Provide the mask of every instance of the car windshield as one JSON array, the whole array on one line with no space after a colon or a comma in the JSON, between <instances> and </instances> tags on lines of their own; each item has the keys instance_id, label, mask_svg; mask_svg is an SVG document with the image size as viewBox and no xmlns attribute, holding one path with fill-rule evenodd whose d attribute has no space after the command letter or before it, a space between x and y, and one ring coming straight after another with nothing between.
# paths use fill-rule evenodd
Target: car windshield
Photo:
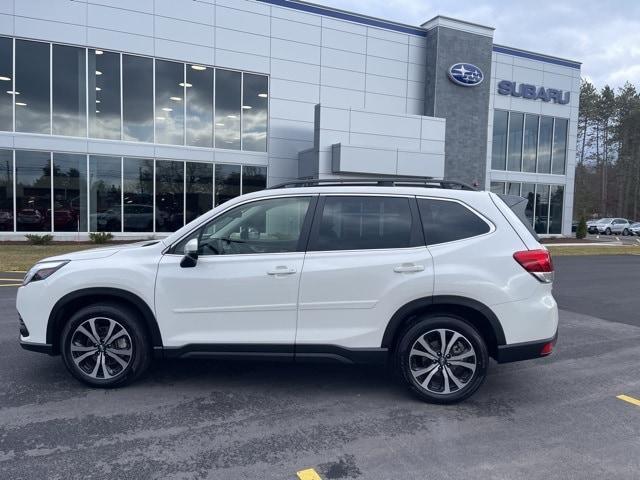
<instances>
[{"instance_id":1,"label":"car windshield","mask_svg":"<svg viewBox=\"0 0 640 480\"><path fill-rule=\"evenodd\" d=\"M598 223L602 224L605 223L609 223L613 220L610 218L605 218L598 220L597 224Z\"/></svg>"}]
</instances>

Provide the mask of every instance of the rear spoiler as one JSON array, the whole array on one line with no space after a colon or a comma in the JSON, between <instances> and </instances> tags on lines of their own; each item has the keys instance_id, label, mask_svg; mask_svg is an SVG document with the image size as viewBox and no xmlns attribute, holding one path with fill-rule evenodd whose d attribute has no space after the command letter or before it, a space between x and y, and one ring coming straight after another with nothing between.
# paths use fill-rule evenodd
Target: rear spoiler
<instances>
[{"instance_id":1,"label":"rear spoiler","mask_svg":"<svg viewBox=\"0 0 640 480\"><path fill-rule=\"evenodd\" d=\"M537 234L526 216L526 208L529 201L523 197L512 195L500 194L496 194L515 214L522 223L538 242L540 240Z\"/></svg>"}]
</instances>

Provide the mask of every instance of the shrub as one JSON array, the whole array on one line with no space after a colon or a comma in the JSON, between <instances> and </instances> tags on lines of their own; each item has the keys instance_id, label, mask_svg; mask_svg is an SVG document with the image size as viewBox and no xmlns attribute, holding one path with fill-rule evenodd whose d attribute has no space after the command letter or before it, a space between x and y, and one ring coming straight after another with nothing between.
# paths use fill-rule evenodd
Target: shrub
<instances>
[{"instance_id":1,"label":"shrub","mask_svg":"<svg viewBox=\"0 0 640 480\"><path fill-rule=\"evenodd\" d=\"M25 236L31 245L48 245L52 243L53 237L52 235L48 234L41 235L37 234L26 234Z\"/></svg>"},{"instance_id":2,"label":"shrub","mask_svg":"<svg viewBox=\"0 0 640 480\"><path fill-rule=\"evenodd\" d=\"M113 234L109 232L91 232L90 234L89 232L89 237L92 242L96 244L103 244L109 242L112 238L113 240Z\"/></svg>"},{"instance_id":3,"label":"shrub","mask_svg":"<svg viewBox=\"0 0 640 480\"><path fill-rule=\"evenodd\" d=\"M587 227L585 218L582 216L577 227L576 234L576 238L578 239L582 239L586 237L587 235Z\"/></svg>"}]
</instances>

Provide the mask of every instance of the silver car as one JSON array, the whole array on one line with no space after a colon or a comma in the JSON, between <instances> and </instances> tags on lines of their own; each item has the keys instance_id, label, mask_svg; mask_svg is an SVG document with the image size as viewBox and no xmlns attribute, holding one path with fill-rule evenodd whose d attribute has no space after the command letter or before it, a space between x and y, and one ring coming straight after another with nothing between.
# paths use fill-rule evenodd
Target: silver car
<instances>
[{"instance_id":1,"label":"silver car","mask_svg":"<svg viewBox=\"0 0 640 480\"><path fill-rule=\"evenodd\" d=\"M596 224L597 233L609 235L614 234L621 234L626 236L630 234L630 223L627 219L619 218L606 218L599 220Z\"/></svg>"},{"instance_id":2,"label":"silver car","mask_svg":"<svg viewBox=\"0 0 640 480\"><path fill-rule=\"evenodd\" d=\"M629 230L631 233L631 234L640 236L640 222L635 222L630 225Z\"/></svg>"}]
</instances>

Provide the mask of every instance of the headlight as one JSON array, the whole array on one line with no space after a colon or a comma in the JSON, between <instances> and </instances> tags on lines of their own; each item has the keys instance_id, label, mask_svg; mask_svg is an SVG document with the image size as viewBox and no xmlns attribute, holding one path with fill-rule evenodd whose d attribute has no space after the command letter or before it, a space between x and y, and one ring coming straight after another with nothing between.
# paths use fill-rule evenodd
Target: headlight
<instances>
[{"instance_id":1,"label":"headlight","mask_svg":"<svg viewBox=\"0 0 640 480\"><path fill-rule=\"evenodd\" d=\"M38 263L31 268L27 273L24 278L22 284L24 286L31 282L33 282L46 279L69 262L69 260L60 260L58 261L47 261Z\"/></svg>"}]
</instances>

